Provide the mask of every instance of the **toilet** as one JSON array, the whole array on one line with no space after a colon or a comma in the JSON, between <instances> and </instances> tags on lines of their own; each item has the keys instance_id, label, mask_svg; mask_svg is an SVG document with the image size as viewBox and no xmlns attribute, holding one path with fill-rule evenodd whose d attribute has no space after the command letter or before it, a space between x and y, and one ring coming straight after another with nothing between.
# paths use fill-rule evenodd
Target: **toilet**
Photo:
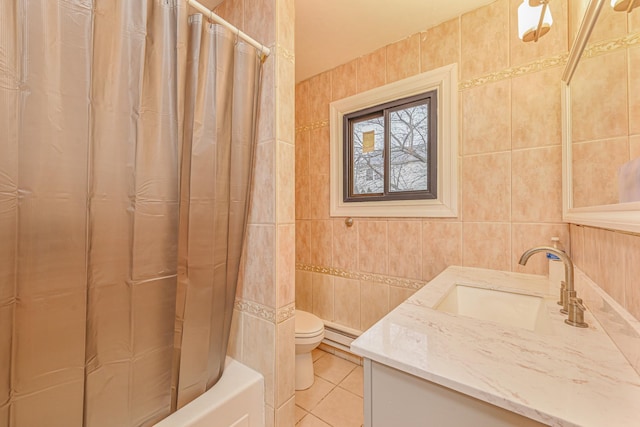
<instances>
[{"instance_id":1,"label":"toilet","mask_svg":"<svg viewBox=\"0 0 640 427\"><path fill-rule=\"evenodd\" d=\"M314 382L314 377L313 364L311 352L318 346L324 337L324 325L321 319L310 313L300 310L295 310L295 351L296 355L295 370L295 390L303 390L312 386Z\"/></svg>"}]
</instances>

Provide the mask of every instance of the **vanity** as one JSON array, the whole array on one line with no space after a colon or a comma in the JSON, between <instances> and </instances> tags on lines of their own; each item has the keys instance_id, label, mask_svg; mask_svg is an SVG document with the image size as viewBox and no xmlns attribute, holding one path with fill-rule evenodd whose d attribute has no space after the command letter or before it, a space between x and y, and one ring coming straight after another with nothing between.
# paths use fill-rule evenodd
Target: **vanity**
<instances>
[{"instance_id":1,"label":"vanity","mask_svg":"<svg viewBox=\"0 0 640 427\"><path fill-rule=\"evenodd\" d=\"M584 315L588 328L567 326L557 304L559 290L545 276L454 266L448 268L364 333L352 343L351 350L364 358L365 386L365 426L491 426L640 426L640 377L589 309ZM466 287L474 293L475 308L464 308Z\"/></svg>"}]
</instances>

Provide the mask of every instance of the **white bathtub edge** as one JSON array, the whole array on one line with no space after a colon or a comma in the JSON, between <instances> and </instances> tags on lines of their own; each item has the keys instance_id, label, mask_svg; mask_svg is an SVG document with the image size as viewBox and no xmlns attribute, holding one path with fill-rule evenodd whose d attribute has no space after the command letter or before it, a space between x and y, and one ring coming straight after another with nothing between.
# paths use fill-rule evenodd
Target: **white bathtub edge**
<instances>
[{"instance_id":1,"label":"white bathtub edge","mask_svg":"<svg viewBox=\"0 0 640 427\"><path fill-rule=\"evenodd\" d=\"M264 410L264 379L262 375L228 356L225 363L225 370L222 377L215 386L173 414L153 426L155 427L264 427L265 423Z\"/></svg>"}]
</instances>

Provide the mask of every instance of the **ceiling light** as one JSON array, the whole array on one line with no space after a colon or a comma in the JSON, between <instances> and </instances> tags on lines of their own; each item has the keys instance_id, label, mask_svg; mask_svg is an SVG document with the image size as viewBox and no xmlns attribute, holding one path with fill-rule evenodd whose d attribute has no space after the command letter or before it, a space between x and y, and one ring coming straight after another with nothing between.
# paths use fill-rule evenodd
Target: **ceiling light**
<instances>
[{"instance_id":1,"label":"ceiling light","mask_svg":"<svg viewBox=\"0 0 640 427\"><path fill-rule=\"evenodd\" d=\"M550 10L548 7L548 0L524 0L518 9L518 26L519 38L526 43L532 41L537 42L539 38L549 31L553 22Z\"/></svg>"},{"instance_id":2,"label":"ceiling light","mask_svg":"<svg viewBox=\"0 0 640 427\"><path fill-rule=\"evenodd\" d=\"M636 7L640 6L640 0L611 0L611 7L616 11L623 11L628 13Z\"/></svg>"}]
</instances>

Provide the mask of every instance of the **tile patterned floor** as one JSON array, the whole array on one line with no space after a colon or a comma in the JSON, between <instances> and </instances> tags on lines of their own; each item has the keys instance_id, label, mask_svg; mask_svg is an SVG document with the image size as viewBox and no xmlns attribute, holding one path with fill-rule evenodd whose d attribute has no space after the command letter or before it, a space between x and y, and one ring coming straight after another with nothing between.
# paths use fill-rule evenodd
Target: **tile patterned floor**
<instances>
[{"instance_id":1,"label":"tile patterned floor","mask_svg":"<svg viewBox=\"0 0 640 427\"><path fill-rule=\"evenodd\" d=\"M312 352L314 362L315 382L308 390L296 391L296 427L361 427L363 423L363 371L361 366L321 350L317 349Z\"/></svg>"}]
</instances>

